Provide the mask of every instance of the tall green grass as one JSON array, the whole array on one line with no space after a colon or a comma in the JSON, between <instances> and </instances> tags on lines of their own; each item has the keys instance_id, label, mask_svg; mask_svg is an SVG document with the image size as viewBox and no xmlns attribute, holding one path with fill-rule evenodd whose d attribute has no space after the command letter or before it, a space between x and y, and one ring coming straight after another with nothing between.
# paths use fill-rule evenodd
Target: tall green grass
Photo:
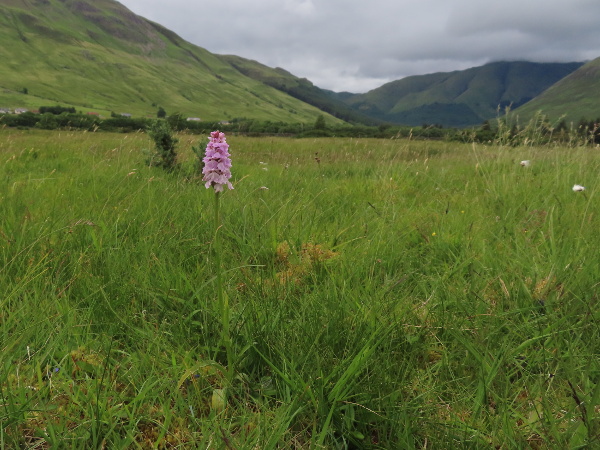
<instances>
[{"instance_id":1,"label":"tall green grass","mask_svg":"<svg viewBox=\"0 0 600 450\"><path fill-rule=\"evenodd\" d=\"M222 195L220 241L223 279L230 306L231 362L221 344L221 321L211 254L214 235L213 196L195 175L192 145L206 145L196 137L180 135L181 171L169 173L145 165L142 149L151 145L145 134L106 134L2 130L0 134L0 368L0 447L121 448L590 448L598 444L600 414L598 209L595 183L600 164L596 148L495 147L409 140L229 138L236 189ZM570 189L575 183L588 187L578 194ZM518 165L527 158L531 167Z\"/></svg>"}]
</instances>

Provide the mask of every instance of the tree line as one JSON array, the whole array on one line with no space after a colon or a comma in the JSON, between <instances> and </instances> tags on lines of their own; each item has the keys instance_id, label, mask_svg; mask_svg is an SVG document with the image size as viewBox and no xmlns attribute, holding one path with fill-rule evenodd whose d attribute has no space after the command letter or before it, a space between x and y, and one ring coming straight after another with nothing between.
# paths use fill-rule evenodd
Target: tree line
<instances>
[{"instance_id":1,"label":"tree line","mask_svg":"<svg viewBox=\"0 0 600 450\"><path fill-rule=\"evenodd\" d=\"M8 114L0 115L0 126L16 127L21 129L34 128L49 130L60 129L77 129L91 131L125 132L146 131L157 121L165 121L174 132L184 131L194 134L206 134L216 129L226 132L253 136L274 135L296 137L347 137L444 139L454 141L488 143L517 146L522 145L543 145L552 142L564 144L600 144L600 119L590 120L583 118L576 124L562 120L554 124L541 114L536 115L527 123L523 125L511 119L509 115L485 122L479 126L464 129L444 128L438 124L424 124L416 127L388 124L381 124L377 126L343 124L345 125L328 125L323 115L318 116L314 123L293 123L243 118L234 119L228 122L204 121L188 121L181 114L176 113L160 118L127 117L114 114L107 118L75 112L74 108L55 106L40 108L40 115L29 112L18 114Z\"/></svg>"},{"instance_id":2,"label":"tree line","mask_svg":"<svg viewBox=\"0 0 600 450\"><path fill-rule=\"evenodd\" d=\"M172 114L162 119L121 116L114 114L110 117L104 118L94 115L73 112L72 108L54 107L42 107L39 114L28 112L16 115L12 114L0 115L0 125L23 129L34 128L47 130L64 129L77 129L89 131L131 132L148 130L156 121L165 121L173 131L183 131L195 134L206 134L216 129L226 132L253 136L272 135L306 137L389 137L418 136L432 138L442 138L444 134L441 129L382 125L377 126L357 125L328 125L322 114L312 123L293 123L243 118L234 119L228 122L206 121L188 121L179 113Z\"/></svg>"}]
</instances>

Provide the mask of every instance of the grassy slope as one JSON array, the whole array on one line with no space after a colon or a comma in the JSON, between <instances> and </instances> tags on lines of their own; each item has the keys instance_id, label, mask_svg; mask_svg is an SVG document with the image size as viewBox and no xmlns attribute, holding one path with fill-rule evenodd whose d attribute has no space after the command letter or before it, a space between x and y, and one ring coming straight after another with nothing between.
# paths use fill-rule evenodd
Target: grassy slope
<instances>
[{"instance_id":1,"label":"grassy slope","mask_svg":"<svg viewBox=\"0 0 600 450\"><path fill-rule=\"evenodd\" d=\"M594 120L600 117L600 58L597 58L558 82L533 100L515 111L522 119L526 120L533 116L536 112L540 111L554 121L564 116L565 120L576 122L583 118L590 120Z\"/></svg>"},{"instance_id":2,"label":"grassy slope","mask_svg":"<svg viewBox=\"0 0 600 450\"><path fill-rule=\"evenodd\" d=\"M117 3L109 0L97 2L47 0L36 3L35 9L22 8L18 0L0 0L0 59L4 62L0 67L0 105L12 107L35 107L50 103L70 104L84 110L127 112L137 115L155 115L157 104L169 111L210 120L224 120L236 117L248 117L266 120L300 121L311 122L322 112L279 91L242 75L228 64L209 52L186 42L170 31L135 15ZM23 86L29 90L29 96L16 94Z\"/></svg>"},{"instance_id":3,"label":"grassy slope","mask_svg":"<svg viewBox=\"0 0 600 450\"><path fill-rule=\"evenodd\" d=\"M365 94L350 97L346 101L357 109L376 117L409 124L418 125L424 122L458 126L475 124L496 116L497 107L512 104L518 106L533 98L551 85L579 67L581 63L555 64L543 64L524 62L497 62L466 70L409 77L386 84Z\"/></svg>"},{"instance_id":4,"label":"grassy slope","mask_svg":"<svg viewBox=\"0 0 600 450\"><path fill-rule=\"evenodd\" d=\"M220 319L216 301L212 252L214 195L194 179L145 167L140 148L149 145L147 135L0 130L0 353L0 439L5 448L295 448L391 448L597 448L600 423L599 239L598 186L599 155L584 148L485 147L434 141L337 139L230 138L235 188L222 196L224 282L230 303L235 377L228 383L220 346ZM183 159L192 158L189 146L199 139L181 135ZM588 187L582 194L570 191L574 182ZM225 405L214 396L227 388ZM521 159L533 161L529 169L518 166Z\"/></svg>"},{"instance_id":5,"label":"grassy slope","mask_svg":"<svg viewBox=\"0 0 600 450\"><path fill-rule=\"evenodd\" d=\"M277 68L273 69L258 62L233 55L222 55L220 57L245 75L275 88L346 121L371 125L380 123L380 121L356 111L348 105L342 100L333 96L328 92L312 84L309 80L299 78L281 68Z\"/></svg>"}]
</instances>

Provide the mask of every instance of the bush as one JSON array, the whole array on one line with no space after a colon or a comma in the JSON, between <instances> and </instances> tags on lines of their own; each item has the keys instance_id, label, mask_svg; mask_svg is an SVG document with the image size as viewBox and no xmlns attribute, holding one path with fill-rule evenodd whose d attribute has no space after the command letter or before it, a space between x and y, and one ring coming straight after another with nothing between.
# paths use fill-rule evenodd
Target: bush
<instances>
[{"instance_id":1,"label":"bush","mask_svg":"<svg viewBox=\"0 0 600 450\"><path fill-rule=\"evenodd\" d=\"M158 166L163 168L168 171L173 170L176 166L177 153L176 152L176 147L178 143L178 139L174 137L171 127L166 121L158 119L147 128L147 132L155 144L155 152L150 155L147 161L148 166Z\"/></svg>"},{"instance_id":2,"label":"bush","mask_svg":"<svg viewBox=\"0 0 600 450\"><path fill-rule=\"evenodd\" d=\"M40 114L51 113L49 114L59 115L63 113L76 113L76 111L74 107L64 107L60 106L56 105L58 106L41 106L39 109Z\"/></svg>"},{"instance_id":3,"label":"bush","mask_svg":"<svg viewBox=\"0 0 600 450\"><path fill-rule=\"evenodd\" d=\"M6 114L1 117L1 123L5 124L10 127L31 127L36 126L37 122L40 120L40 116L29 112L21 114Z\"/></svg>"},{"instance_id":4,"label":"bush","mask_svg":"<svg viewBox=\"0 0 600 450\"><path fill-rule=\"evenodd\" d=\"M47 130L53 130L59 127L59 124L57 118L56 120L56 116L51 113L46 113L41 116L41 119L37 122L36 126L39 128Z\"/></svg>"},{"instance_id":5,"label":"bush","mask_svg":"<svg viewBox=\"0 0 600 450\"><path fill-rule=\"evenodd\" d=\"M150 120L143 118L133 118L120 116L116 116L102 120L99 125L100 129L106 131L129 132L140 130L146 130L151 122Z\"/></svg>"},{"instance_id":6,"label":"bush","mask_svg":"<svg viewBox=\"0 0 600 450\"><path fill-rule=\"evenodd\" d=\"M59 127L74 128L92 131L98 128L100 123L100 119L94 116L81 114L63 113L56 117Z\"/></svg>"},{"instance_id":7,"label":"bush","mask_svg":"<svg viewBox=\"0 0 600 450\"><path fill-rule=\"evenodd\" d=\"M186 127L186 121L183 117L181 113L175 113L171 115L166 119L171 129L177 131L181 131L185 129Z\"/></svg>"}]
</instances>

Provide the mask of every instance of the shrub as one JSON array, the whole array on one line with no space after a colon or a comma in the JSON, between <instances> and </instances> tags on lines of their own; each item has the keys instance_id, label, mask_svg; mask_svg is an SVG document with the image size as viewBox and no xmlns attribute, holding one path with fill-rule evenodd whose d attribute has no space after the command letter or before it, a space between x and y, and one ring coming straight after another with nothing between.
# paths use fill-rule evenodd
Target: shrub
<instances>
[{"instance_id":1,"label":"shrub","mask_svg":"<svg viewBox=\"0 0 600 450\"><path fill-rule=\"evenodd\" d=\"M99 125L100 129L106 131L127 132L131 132L139 130L144 130L148 128L151 122L152 121L144 118L135 118L119 116L103 119Z\"/></svg>"},{"instance_id":2,"label":"shrub","mask_svg":"<svg viewBox=\"0 0 600 450\"><path fill-rule=\"evenodd\" d=\"M155 152L150 154L147 163L150 166L159 166L169 171L173 170L176 166L177 155L176 151L176 147L178 143L178 139L174 137L171 127L165 120L156 120L147 128L147 132L155 144Z\"/></svg>"},{"instance_id":3,"label":"shrub","mask_svg":"<svg viewBox=\"0 0 600 450\"><path fill-rule=\"evenodd\" d=\"M63 113L72 113L72 114L76 113L76 111L74 107L66 107L60 106L56 105L58 106L41 106L39 109L40 114L51 113L49 114L59 115Z\"/></svg>"},{"instance_id":4,"label":"shrub","mask_svg":"<svg viewBox=\"0 0 600 450\"><path fill-rule=\"evenodd\" d=\"M2 116L1 122L6 125L10 127L31 127L36 126L37 122L40 120L40 116L29 112L21 114L6 114Z\"/></svg>"},{"instance_id":5,"label":"shrub","mask_svg":"<svg viewBox=\"0 0 600 450\"><path fill-rule=\"evenodd\" d=\"M58 120L57 120L55 115L51 113L46 113L41 116L41 119L37 122L36 126L39 128L47 130L52 130L57 129L59 125Z\"/></svg>"}]
</instances>

